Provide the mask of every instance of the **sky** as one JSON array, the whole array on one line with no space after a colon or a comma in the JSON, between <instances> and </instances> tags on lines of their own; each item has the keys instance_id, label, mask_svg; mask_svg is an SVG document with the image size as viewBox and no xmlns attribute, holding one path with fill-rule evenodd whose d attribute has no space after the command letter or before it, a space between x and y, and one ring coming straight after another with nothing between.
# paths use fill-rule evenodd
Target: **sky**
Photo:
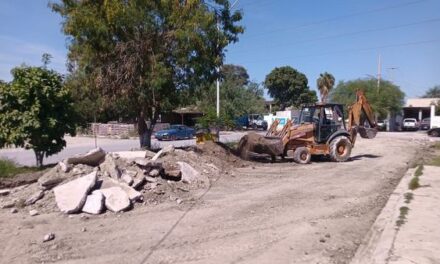
<instances>
[{"instance_id":1,"label":"sky","mask_svg":"<svg viewBox=\"0 0 440 264\"><path fill-rule=\"evenodd\" d=\"M257 82L263 82L267 74L276 67L290 66L307 75L311 89L316 89L316 81L320 73L328 72L334 75L337 82L378 76L378 61L380 55L382 78L389 80L400 86L408 98L423 95L426 90L435 85L440 85L440 12L440 0L239 0L234 8L243 12L244 17L240 24L246 27L238 42L228 46L226 54L226 63L241 65L247 69L251 79ZM48 0L0 0L0 79L11 81L10 69L23 63L30 65L41 65L41 54L50 53L53 57L51 67L62 73L66 72L67 39L61 30L62 18L48 9Z\"/></svg>"}]
</instances>

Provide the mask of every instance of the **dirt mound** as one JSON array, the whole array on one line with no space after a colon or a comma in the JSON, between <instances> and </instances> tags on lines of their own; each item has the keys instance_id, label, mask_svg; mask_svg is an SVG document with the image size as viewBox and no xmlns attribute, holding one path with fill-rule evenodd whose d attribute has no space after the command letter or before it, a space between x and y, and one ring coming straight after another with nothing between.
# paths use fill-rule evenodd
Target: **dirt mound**
<instances>
[{"instance_id":1,"label":"dirt mound","mask_svg":"<svg viewBox=\"0 0 440 264\"><path fill-rule=\"evenodd\" d=\"M233 149L222 143L218 143L209 141L204 144L199 145L195 148L195 152L199 153L202 159L206 160L205 161L213 163L223 168L244 167L250 164L246 161L245 161L237 154L237 150Z\"/></svg>"},{"instance_id":2,"label":"dirt mound","mask_svg":"<svg viewBox=\"0 0 440 264\"><path fill-rule=\"evenodd\" d=\"M94 191L101 192L115 186L125 191L130 198L131 208L135 208L144 205L152 205L171 200L179 204L191 201L210 186L210 181L224 175L230 175L233 168L247 166L248 162L235 155L234 150L225 145L207 141L205 144L185 149L176 149L172 146L168 146L157 153L152 157L141 151L133 152L106 153L101 150L104 154L104 159L94 166L85 165L77 162L73 165L68 159L43 172L35 174L26 181L22 183L21 176L17 179L10 179L15 184L3 185L11 188L9 195L0 198L0 208L26 208L26 210L36 210L40 213L63 211L60 200L71 202L71 200L79 201L73 208L65 211L71 213L79 213L85 202ZM82 179L93 173L97 176L91 186L82 188ZM79 193L70 192L70 185L83 191ZM88 153L83 156L77 155L76 160L87 160ZM64 190L54 194L54 189ZM69 184L69 188L62 186ZM32 198L36 201L29 202Z\"/></svg>"},{"instance_id":3,"label":"dirt mound","mask_svg":"<svg viewBox=\"0 0 440 264\"><path fill-rule=\"evenodd\" d=\"M283 145L281 140L277 138L267 138L261 135L254 133L249 133L242 137L238 145L237 151L242 159L248 160L261 154L270 156L273 160L274 157L283 154Z\"/></svg>"}]
</instances>

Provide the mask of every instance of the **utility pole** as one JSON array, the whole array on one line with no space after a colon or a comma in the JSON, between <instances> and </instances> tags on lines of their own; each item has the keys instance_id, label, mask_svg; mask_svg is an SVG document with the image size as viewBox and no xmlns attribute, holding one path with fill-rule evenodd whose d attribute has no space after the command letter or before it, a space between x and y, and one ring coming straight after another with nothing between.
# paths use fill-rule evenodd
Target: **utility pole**
<instances>
[{"instance_id":1,"label":"utility pole","mask_svg":"<svg viewBox=\"0 0 440 264\"><path fill-rule=\"evenodd\" d=\"M217 75L216 86L216 112L218 118L220 115L220 83L219 79L220 71L220 67L217 67L216 69L218 76ZM240 0L235 0L235 1L230 7L230 12L238 2ZM217 19L217 29L220 34L220 22L218 18ZM218 39L218 43L219 41L221 39Z\"/></svg>"}]
</instances>

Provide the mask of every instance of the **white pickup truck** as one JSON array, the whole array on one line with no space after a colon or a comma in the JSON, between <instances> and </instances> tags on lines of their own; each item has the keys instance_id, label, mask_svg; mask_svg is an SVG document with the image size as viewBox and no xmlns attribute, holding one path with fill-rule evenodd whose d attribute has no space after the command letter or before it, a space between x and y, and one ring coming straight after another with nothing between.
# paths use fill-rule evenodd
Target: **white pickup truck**
<instances>
[{"instance_id":1,"label":"white pickup truck","mask_svg":"<svg viewBox=\"0 0 440 264\"><path fill-rule=\"evenodd\" d=\"M419 126L417 120L414 118L407 118L403 119L403 130L407 131L412 130L418 130L419 128Z\"/></svg>"}]
</instances>

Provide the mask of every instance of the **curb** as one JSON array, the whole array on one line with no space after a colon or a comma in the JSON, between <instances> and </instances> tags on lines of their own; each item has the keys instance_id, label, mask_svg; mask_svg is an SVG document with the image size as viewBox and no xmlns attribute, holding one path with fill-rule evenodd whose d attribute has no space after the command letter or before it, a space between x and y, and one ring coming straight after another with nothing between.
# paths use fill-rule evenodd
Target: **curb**
<instances>
[{"instance_id":1,"label":"curb","mask_svg":"<svg viewBox=\"0 0 440 264\"><path fill-rule=\"evenodd\" d=\"M393 247L394 241L398 231L395 223L400 213L399 209L404 203L404 193L408 192L408 185L416 169L412 168L407 171L396 188L392 193L388 201L364 238L362 244L360 245L350 263L353 264L382 264L387 263L389 255Z\"/></svg>"}]
</instances>

